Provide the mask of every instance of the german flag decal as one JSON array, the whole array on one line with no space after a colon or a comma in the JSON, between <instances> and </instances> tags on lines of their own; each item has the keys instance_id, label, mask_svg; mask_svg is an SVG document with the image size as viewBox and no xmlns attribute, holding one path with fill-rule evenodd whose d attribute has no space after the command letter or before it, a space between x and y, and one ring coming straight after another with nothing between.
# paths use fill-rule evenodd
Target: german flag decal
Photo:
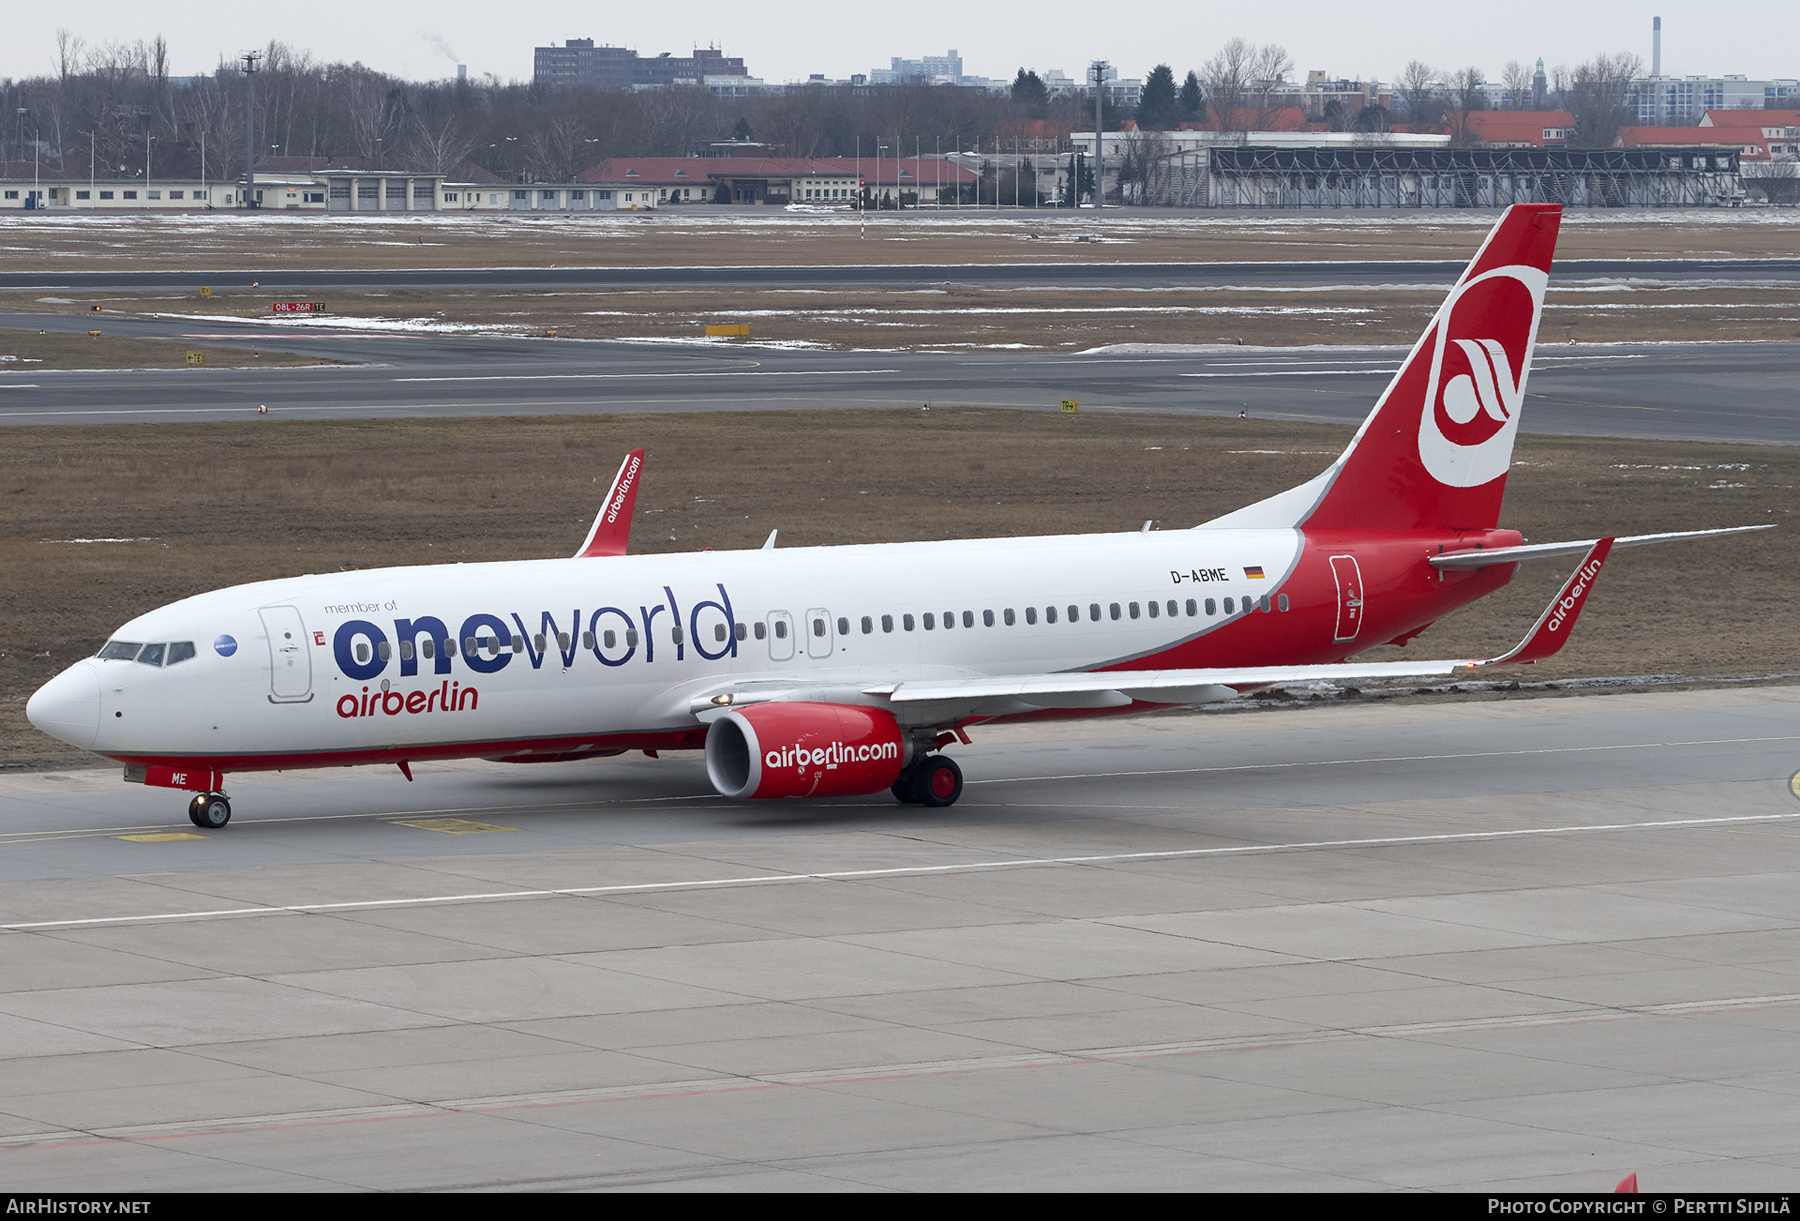
<instances>
[{"instance_id":1,"label":"german flag decal","mask_svg":"<svg viewBox=\"0 0 1800 1221\"><path fill-rule=\"evenodd\" d=\"M1245 577L1248 579L1265 579L1264 569L1260 566L1248 566L1244 568Z\"/></svg>"}]
</instances>

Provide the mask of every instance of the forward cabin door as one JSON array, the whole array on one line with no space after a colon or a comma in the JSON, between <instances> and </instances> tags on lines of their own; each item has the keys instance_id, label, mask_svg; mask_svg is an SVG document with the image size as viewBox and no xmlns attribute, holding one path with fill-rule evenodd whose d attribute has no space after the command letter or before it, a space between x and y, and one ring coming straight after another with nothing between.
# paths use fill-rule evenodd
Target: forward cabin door
<instances>
[{"instance_id":1,"label":"forward cabin door","mask_svg":"<svg viewBox=\"0 0 1800 1221\"><path fill-rule=\"evenodd\" d=\"M1337 608L1335 638L1337 642L1355 641L1359 633L1364 611L1363 585L1357 560L1348 554L1329 557L1337 588Z\"/></svg>"},{"instance_id":2,"label":"forward cabin door","mask_svg":"<svg viewBox=\"0 0 1800 1221\"><path fill-rule=\"evenodd\" d=\"M312 699L310 657L303 623L297 608L290 606L274 606L259 609L269 647L271 667L271 703L300 703Z\"/></svg>"}]
</instances>

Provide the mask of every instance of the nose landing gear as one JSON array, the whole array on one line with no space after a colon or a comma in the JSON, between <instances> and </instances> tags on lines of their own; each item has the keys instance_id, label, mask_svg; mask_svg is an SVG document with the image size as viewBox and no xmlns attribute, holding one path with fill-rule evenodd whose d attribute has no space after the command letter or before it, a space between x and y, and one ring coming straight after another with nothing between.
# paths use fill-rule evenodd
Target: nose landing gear
<instances>
[{"instance_id":1,"label":"nose landing gear","mask_svg":"<svg viewBox=\"0 0 1800 1221\"><path fill-rule=\"evenodd\" d=\"M195 795L188 807L188 817L197 828L217 830L226 826L231 816L231 807L228 799L223 793L201 793Z\"/></svg>"}]
</instances>

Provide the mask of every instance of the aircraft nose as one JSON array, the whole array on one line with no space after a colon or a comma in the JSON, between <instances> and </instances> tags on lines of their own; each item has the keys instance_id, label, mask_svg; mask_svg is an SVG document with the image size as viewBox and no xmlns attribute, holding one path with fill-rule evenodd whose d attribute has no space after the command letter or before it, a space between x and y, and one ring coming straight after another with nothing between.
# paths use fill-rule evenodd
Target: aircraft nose
<instances>
[{"instance_id":1,"label":"aircraft nose","mask_svg":"<svg viewBox=\"0 0 1800 1221\"><path fill-rule=\"evenodd\" d=\"M100 683L93 662L84 659L53 678L30 697L26 709L27 718L36 728L60 740L84 749L91 748L98 737L101 705Z\"/></svg>"}]
</instances>

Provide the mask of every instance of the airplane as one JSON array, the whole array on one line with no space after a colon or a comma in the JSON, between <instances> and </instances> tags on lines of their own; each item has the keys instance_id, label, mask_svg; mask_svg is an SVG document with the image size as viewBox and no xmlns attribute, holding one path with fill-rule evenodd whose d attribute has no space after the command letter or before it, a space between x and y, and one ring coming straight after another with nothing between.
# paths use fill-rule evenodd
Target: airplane
<instances>
[{"instance_id":1,"label":"airplane","mask_svg":"<svg viewBox=\"0 0 1800 1221\"><path fill-rule=\"evenodd\" d=\"M1519 204L1503 213L1342 455L1309 482L1186 530L779 549L773 532L760 550L662 555L625 554L645 451L630 452L575 557L313 574L243 585L178 601L125 622L94 656L75 663L31 696L26 715L43 732L124 764L125 780L193 792L188 816L200 828L224 828L232 813L223 778L236 771L390 764L472 757L526 763L701 749L711 785L729 799L780 799L892 793L899 802L946 808L962 794L962 769L944 750L978 724L1037 718L1107 715L1225 700L1274 684L1458 675L1550 657L1567 639L1612 549L1767 528L1763 526L1534 544L1498 522L1562 210L1557 205ZM1350 660L1373 646L1407 643L1441 617L1506 585L1524 560L1580 555L1573 573L1516 648L1489 658L1386 662Z\"/></svg>"}]
</instances>

